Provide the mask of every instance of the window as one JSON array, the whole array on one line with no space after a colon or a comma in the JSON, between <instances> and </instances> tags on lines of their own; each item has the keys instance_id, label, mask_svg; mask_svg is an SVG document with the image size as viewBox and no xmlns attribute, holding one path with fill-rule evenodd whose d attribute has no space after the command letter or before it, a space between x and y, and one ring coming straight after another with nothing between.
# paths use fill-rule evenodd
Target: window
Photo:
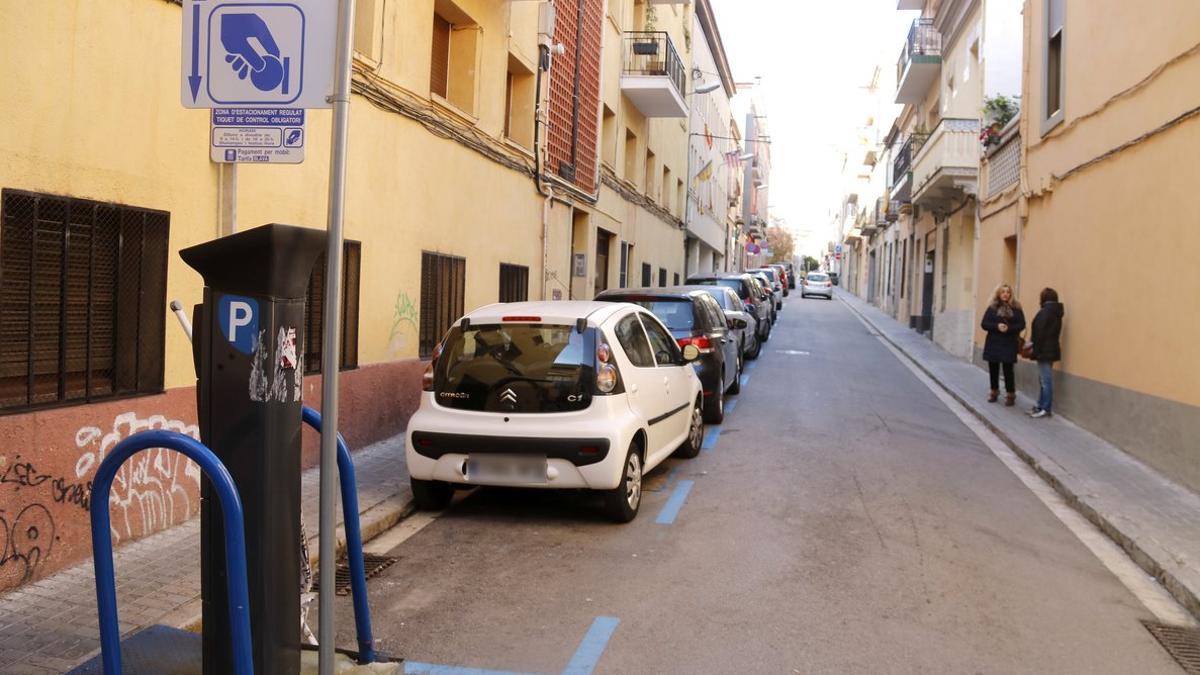
<instances>
[{"instance_id":1,"label":"window","mask_svg":"<svg viewBox=\"0 0 1200 675\"><path fill-rule=\"evenodd\" d=\"M609 289L609 260L610 244L612 235L602 230L597 230L597 244L595 260L595 292L597 293Z\"/></svg>"},{"instance_id":2,"label":"window","mask_svg":"<svg viewBox=\"0 0 1200 675\"><path fill-rule=\"evenodd\" d=\"M638 181L636 172L638 164L637 139L636 135L631 131L627 129L625 143L625 153L624 157L625 165L623 177L625 180L636 185Z\"/></svg>"},{"instance_id":3,"label":"window","mask_svg":"<svg viewBox=\"0 0 1200 675\"><path fill-rule=\"evenodd\" d=\"M649 316L643 315L642 322L654 353L656 361L659 367L676 366L682 359L678 345L674 339L659 323Z\"/></svg>"},{"instance_id":4,"label":"window","mask_svg":"<svg viewBox=\"0 0 1200 675\"><path fill-rule=\"evenodd\" d=\"M519 302L528 300L529 267L512 264L500 263L499 290L499 302Z\"/></svg>"},{"instance_id":5,"label":"window","mask_svg":"<svg viewBox=\"0 0 1200 675\"><path fill-rule=\"evenodd\" d=\"M659 287L665 287L667 284L667 270L664 268L659 268L658 275L658 283Z\"/></svg>"},{"instance_id":6,"label":"window","mask_svg":"<svg viewBox=\"0 0 1200 675\"><path fill-rule=\"evenodd\" d=\"M1045 107L1043 125L1043 134L1063 119L1063 42L1065 11L1064 0L1046 0L1046 42L1044 82Z\"/></svg>"},{"instance_id":7,"label":"window","mask_svg":"<svg viewBox=\"0 0 1200 675\"><path fill-rule=\"evenodd\" d=\"M673 285L677 286L680 285L680 277L679 273L674 273L673 276Z\"/></svg>"},{"instance_id":8,"label":"window","mask_svg":"<svg viewBox=\"0 0 1200 675\"><path fill-rule=\"evenodd\" d=\"M449 63L450 51L451 23L435 12L433 19L430 90L433 93L445 98L448 92Z\"/></svg>"},{"instance_id":9,"label":"window","mask_svg":"<svg viewBox=\"0 0 1200 675\"><path fill-rule=\"evenodd\" d=\"M168 212L4 189L0 196L0 412L161 392L163 388L167 266L170 216Z\"/></svg>"},{"instance_id":10,"label":"window","mask_svg":"<svg viewBox=\"0 0 1200 675\"><path fill-rule=\"evenodd\" d=\"M627 242L621 241L620 246L619 275L619 288L624 288L628 287L628 270L631 245Z\"/></svg>"},{"instance_id":11,"label":"window","mask_svg":"<svg viewBox=\"0 0 1200 675\"><path fill-rule=\"evenodd\" d=\"M462 111L472 115L475 111L477 61L480 30L470 16L448 0L435 0L431 46L430 91Z\"/></svg>"},{"instance_id":12,"label":"window","mask_svg":"<svg viewBox=\"0 0 1200 675\"><path fill-rule=\"evenodd\" d=\"M681 219L686 218L685 187L684 183L682 179L678 179L676 187L677 199L676 203L679 210L677 214Z\"/></svg>"},{"instance_id":13,"label":"window","mask_svg":"<svg viewBox=\"0 0 1200 675\"><path fill-rule=\"evenodd\" d=\"M616 115L607 105L603 105L602 132L602 146L601 150L602 160L611 167L616 168L617 130Z\"/></svg>"},{"instance_id":14,"label":"window","mask_svg":"<svg viewBox=\"0 0 1200 675\"><path fill-rule=\"evenodd\" d=\"M343 250L340 347L339 369L343 370L358 367L358 332L361 244L356 241L345 241ZM305 329L304 374L319 374L322 368L324 327L323 319L325 282L327 267L326 255L322 253L315 263L309 282L305 305Z\"/></svg>"},{"instance_id":15,"label":"window","mask_svg":"<svg viewBox=\"0 0 1200 675\"><path fill-rule=\"evenodd\" d=\"M421 288L419 326L419 357L430 358L434 348L450 327L463 313L465 293L465 258L427 252L423 252L421 266Z\"/></svg>"},{"instance_id":16,"label":"window","mask_svg":"<svg viewBox=\"0 0 1200 675\"><path fill-rule=\"evenodd\" d=\"M648 340L636 313L631 313L616 324L615 331L616 337L626 355L634 367L656 367Z\"/></svg>"},{"instance_id":17,"label":"window","mask_svg":"<svg viewBox=\"0 0 1200 675\"><path fill-rule=\"evenodd\" d=\"M642 287L650 287L652 284L652 266L648 263L642 263L642 276L641 283Z\"/></svg>"},{"instance_id":18,"label":"window","mask_svg":"<svg viewBox=\"0 0 1200 675\"><path fill-rule=\"evenodd\" d=\"M644 193L652 199L656 198L657 193L656 182L657 173L656 171L655 154L647 148L644 175L645 176Z\"/></svg>"},{"instance_id":19,"label":"window","mask_svg":"<svg viewBox=\"0 0 1200 675\"><path fill-rule=\"evenodd\" d=\"M535 93L535 78L533 73L528 70L520 60L510 54L506 83L503 136L528 149L532 149L533 141L533 133Z\"/></svg>"},{"instance_id":20,"label":"window","mask_svg":"<svg viewBox=\"0 0 1200 675\"><path fill-rule=\"evenodd\" d=\"M671 197L674 190L674 182L669 168L664 165L662 171L661 193L660 200L664 208L669 212L673 213L671 201Z\"/></svg>"}]
</instances>

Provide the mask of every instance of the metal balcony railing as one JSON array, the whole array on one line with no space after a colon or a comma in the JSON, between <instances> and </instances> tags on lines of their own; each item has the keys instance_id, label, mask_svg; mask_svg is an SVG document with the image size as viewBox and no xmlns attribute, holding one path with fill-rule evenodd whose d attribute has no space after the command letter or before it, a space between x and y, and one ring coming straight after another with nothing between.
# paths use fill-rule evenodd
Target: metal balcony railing
<instances>
[{"instance_id":1,"label":"metal balcony railing","mask_svg":"<svg viewBox=\"0 0 1200 675\"><path fill-rule=\"evenodd\" d=\"M893 183L899 182L911 170L913 159L930 135L926 133L911 133L907 139L896 153L893 165Z\"/></svg>"},{"instance_id":2,"label":"metal balcony railing","mask_svg":"<svg viewBox=\"0 0 1200 675\"><path fill-rule=\"evenodd\" d=\"M897 82L901 82L905 72L913 56L941 56L942 42L942 37L933 24L933 18L920 18L914 20L897 64Z\"/></svg>"},{"instance_id":3,"label":"metal balcony railing","mask_svg":"<svg viewBox=\"0 0 1200 675\"><path fill-rule=\"evenodd\" d=\"M686 79L683 64L667 32L627 31L624 37L624 61L623 72L628 75L663 76L670 81L680 96L684 96Z\"/></svg>"}]
</instances>

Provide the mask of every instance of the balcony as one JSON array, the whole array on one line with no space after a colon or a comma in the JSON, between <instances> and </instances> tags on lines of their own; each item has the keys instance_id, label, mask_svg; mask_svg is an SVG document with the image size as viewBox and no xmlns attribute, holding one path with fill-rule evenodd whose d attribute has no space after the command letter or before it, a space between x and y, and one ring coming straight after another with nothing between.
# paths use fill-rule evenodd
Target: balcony
<instances>
[{"instance_id":1,"label":"balcony","mask_svg":"<svg viewBox=\"0 0 1200 675\"><path fill-rule=\"evenodd\" d=\"M912 175L912 161L928 137L928 134L918 133L912 133L894 154L893 167L893 175L891 189L891 196L897 201L902 203L911 201L911 189L913 184Z\"/></svg>"},{"instance_id":2,"label":"balcony","mask_svg":"<svg viewBox=\"0 0 1200 675\"><path fill-rule=\"evenodd\" d=\"M912 202L925 208L944 211L961 202L964 195L976 195L980 157L979 135L981 126L977 119L944 118L938 125L914 157L912 171Z\"/></svg>"},{"instance_id":3,"label":"balcony","mask_svg":"<svg viewBox=\"0 0 1200 675\"><path fill-rule=\"evenodd\" d=\"M898 0L897 10L922 10L924 6L924 0Z\"/></svg>"},{"instance_id":4,"label":"balcony","mask_svg":"<svg viewBox=\"0 0 1200 675\"><path fill-rule=\"evenodd\" d=\"M872 216L873 216L873 226L878 229L886 229L892 221L887 218L889 203L885 197L879 197L876 201Z\"/></svg>"},{"instance_id":5,"label":"balcony","mask_svg":"<svg viewBox=\"0 0 1200 675\"><path fill-rule=\"evenodd\" d=\"M685 72L682 62L668 34L664 32L631 31L624 34L623 70L620 82L621 90L645 117L653 118L686 117L688 110L684 96Z\"/></svg>"},{"instance_id":6,"label":"balcony","mask_svg":"<svg viewBox=\"0 0 1200 675\"><path fill-rule=\"evenodd\" d=\"M922 18L914 21L911 28L897 64L897 89L895 102L901 104L915 104L924 100L929 89L936 81L941 68L941 35L934 26L932 19Z\"/></svg>"}]
</instances>

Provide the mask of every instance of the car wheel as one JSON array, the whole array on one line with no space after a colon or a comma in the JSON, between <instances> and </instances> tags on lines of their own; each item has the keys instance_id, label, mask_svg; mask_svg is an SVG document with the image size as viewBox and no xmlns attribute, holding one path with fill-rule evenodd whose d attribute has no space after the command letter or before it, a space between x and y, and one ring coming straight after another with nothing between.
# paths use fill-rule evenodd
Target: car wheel
<instances>
[{"instance_id":1,"label":"car wheel","mask_svg":"<svg viewBox=\"0 0 1200 675\"><path fill-rule=\"evenodd\" d=\"M765 331L761 337L760 344L769 341L772 332L773 324L771 321L767 321L765 327ZM760 345L759 349L761 349L761 344Z\"/></svg>"},{"instance_id":2,"label":"car wheel","mask_svg":"<svg viewBox=\"0 0 1200 675\"><path fill-rule=\"evenodd\" d=\"M642 483L643 471L641 458L638 452L638 447L635 442L629 449L623 466L620 480L616 488L604 492L605 512L616 523L628 523L636 517L639 508L642 495Z\"/></svg>"},{"instance_id":3,"label":"car wheel","mask_svg":"<svg viewBox=\"0 0 1200 675\"><path fill-rule=\"evenodd\" d=\"M445 509L449 504L453 495L453 489L450 484L441 481L425 480L410 478L411 487L415 503L420 510L439 511Z\"/></svg>"},{"instance_id":4,"label":"car wheel","mask_svg":"<svg viewBox=\"0 0 1200 675\"><path fill-rule=\"evenodd\" d=\"M753 360L758 358L761 352L762 345L762 341L759 335L755 333L754 340L754 348L746 353L746 358Z\"/></svg>"},{"instance_id":5,"label":"car wheel","mask_svg":"<svg viewBox=\"0 0 1200 675\"><path fill-rule=\"evenodd\" d=\"M743 369L743 364L741 355L739 353L736 373L733 382L727 390L727 394L735 395L740 393L741 385L741 377Z\"/></svg>"},{"instance_id":6,"label":"car wheel","mask_svg":"<svg viewBox=\"0 0 1200 675\"><path fill-rule=\"evenodd\" d=\"M702 448L704 431L704 423L700 399L694 403L691 413L688 435L684 443L676 450L675 454L680 457L689 459L698 456Z\"/></svg>"},{"instance_id":7,"label":"car wheel","mask_svg":"<svg viewBox=\"0 0 1200 675\"><path fill-rule=\"evenodd\" d=\"M719 387L715 390L714 396L704 401L704 422L708 424L719 424L723 421L724 415L724 398Z\"/></svg>"}]
</instances>

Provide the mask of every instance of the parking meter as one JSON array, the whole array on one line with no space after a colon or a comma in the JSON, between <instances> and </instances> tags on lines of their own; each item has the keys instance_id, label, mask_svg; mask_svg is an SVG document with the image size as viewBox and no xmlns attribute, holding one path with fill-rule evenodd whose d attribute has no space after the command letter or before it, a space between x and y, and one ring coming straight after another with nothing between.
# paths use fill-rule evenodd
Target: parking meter
<instances>
[{"instance_id":1,"label":"parking meter","mask_svg":"<svg viewBox=\"0 0 1200 675\"><path fill-rule=\"evenodd\" d=\"M300 506L301 423L305 296L314 263L325 246L326 232L272 223L182 250L181 258L202 275L205 283L203 302L194 313L193 352L197 374L197 404L201 441L214 451L233 477L244 508L250 611L255 674L298 673L300 665L300 627L299 604L301 557ZM224 536L218 504L206 480L202 488L201 527L202 546L203 668L205 675L233 673L225 583Z\"/></svg>"}]
</instances>

